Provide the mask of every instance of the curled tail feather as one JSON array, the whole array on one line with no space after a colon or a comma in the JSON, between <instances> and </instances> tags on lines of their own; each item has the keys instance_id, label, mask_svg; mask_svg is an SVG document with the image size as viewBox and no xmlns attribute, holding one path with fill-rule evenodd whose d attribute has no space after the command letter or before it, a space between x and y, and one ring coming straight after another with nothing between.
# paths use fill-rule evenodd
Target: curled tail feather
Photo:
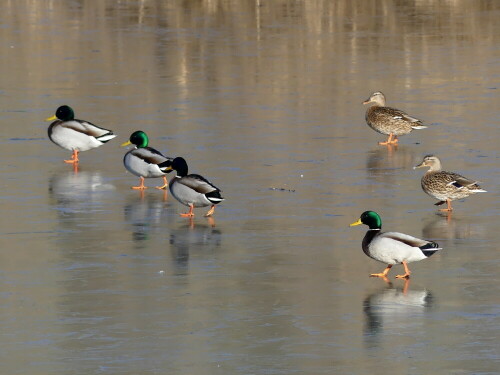
<instances>
[{"instance_id":1,"label":"curled tail feather","mask_svg":"<svg viewBox=\"0 0 500 375\"><path fill-rule=\"evenodd\" d=\"M426 257L430 257L432 255L436 252L442 249L439 246L436 242L432 242L431 240L431 242L419 247L423 253Z\"/></svg>"}]
</instances>

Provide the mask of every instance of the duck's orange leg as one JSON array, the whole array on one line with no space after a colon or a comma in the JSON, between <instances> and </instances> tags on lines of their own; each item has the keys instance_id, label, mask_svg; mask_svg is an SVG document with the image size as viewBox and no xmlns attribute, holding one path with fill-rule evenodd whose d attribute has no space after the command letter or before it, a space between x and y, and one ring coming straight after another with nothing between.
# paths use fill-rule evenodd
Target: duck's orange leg
<instances>
[{"instance_id":1,"label":"duck's orange leg","mask_svg":"<svg viewBox=\"0 0 500 375\"><path fill-rule=\"evenodd\" d=\"M212 205L209 211L203 216L208 217L212 216L213 212L214 214L215 209L215 205Z\"/></svg>"},{"instance_id":2,"label":"duck's orange leg","mask_svg":"<svg viewBox=\"0 0 500 375\"><path fill-rule=\"evenodd\" d=\"M392 266L390 263L383 271L382 273L378 273L370 274L370 277L379 277L386 278L387 276L387 275L392 267Z\"/></svg>"},{"instance_id":3,"label":"duck's orange leg","mask_svg":"<svg viewBox=\"0 0 500 375\"><path fill-rule=\"evenodd\" d=\"M408 265L406 261L403 261L402 264L403 265L405 270L405 274L403 275L396 275L396 278L401 278L408 279L410 276L411 272L408 267Z\"/></svg>"},{"instance_id":4,"label":"duck's orange leg","mask_svg":"<svg viewBox=\"0 0 500 375\"><path fill-rule=\"evenodd\" d=\"M194 217L194 213L193 212L194 206L191 204L189 205L190 209L187 213L181 213L180 216L185 217Z\"/></svg>"},{"instance_id":5,"label":"duck's orange leg","mask_svg":"<svg viewBox=\"0 0 500 375\"><path fill-rule=\"evenodd\" d=\"M163 176L163 181L165 183L161 186L156 186L156 189L167 189L168 187L168 182L166 176Z\"/></svg>"},{"instance_id":6,"label":"duck's orange leg","mask_svg":"<svg viewBox=\"0 0 500 375\"><path fill-rule=\"evenodd\" d=\"M397 136L393 135L393 133L390 133L386 142L380 142L377 144L382 145L386 145L397 144L398 142Z\"/></svg>"},{"instance_id":7,"label":"duck's orange leg","mask_svg":"<svg viewBox=\"0 0 500 375\"><path fill-rule=\"evenodd\" d=\"M78 155L79 151L74 149L70 160L64 160L65 163L72 164L78 163L79 161Z\"/></svg>"},{"instance_id":8,"label":"duck's orange leg","mask_svg":"<svg viewBox=\"0 0 500 375\"><path fill-rule=\"evenodd\" d=\"M454 209L451 206L451 200L449 199L446 200L447 206L447 208L445 209L441 209L438 211L450 212Z\"/></svg>"},{"instance_id":9,"label":"duck's orange leg","mask_svg":"<svg viewBox=\"0 0 500 375\"><path fill-rule=\"evenodd\" d=\"M140 185L138 186L132 186L131 188L135 190L143 190L148 188L144 185L144 179L145 181L144 177L140 177Z\"/></svg>"}]
</instances>

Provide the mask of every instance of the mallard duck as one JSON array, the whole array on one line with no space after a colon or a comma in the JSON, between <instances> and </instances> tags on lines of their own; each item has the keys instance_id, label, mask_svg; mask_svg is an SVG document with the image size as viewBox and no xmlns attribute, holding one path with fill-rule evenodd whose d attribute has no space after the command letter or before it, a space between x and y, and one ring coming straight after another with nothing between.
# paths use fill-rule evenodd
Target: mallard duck
<instances>
[{"instance_id":1,"label":"mallard duck","mask_svg":"<svg viewBox=\"0 0 500 375\"><path fill-rule=\"evenodd\" d=\"M441 249L437 243L413 237L409 235L397 232L381 232L382 222L380 217L375 211L364 211L356 222L349 225L352 226L363 224L367 225L369 228L362 242L362 248L364 253L371 258L388 265L381 273L374 273L369 276L386 278L388 273L394 264L402 264L405 270L405 274L396 276L396 278L409 278L411 273L408 267L408 263L422 260L428 258L437 251Z\"/></svg>"},{"instance_id":2,"label":"mallard duck","mask_svg":"<svg viewBox=\"0 0 500 375\"><path fill-rule=\"evenodd\" d=\"M166 174L171 172L171 169L167 169L173 159L165 156L155 149L150 147L148 147L149 141L147 134L142 131L136 131L130 135L129 140L121 145L123 147L134 143L135 148L127 152L124 157L123 162L126 169L133 174L140 177L140 186L133 186L132 189L141 190L148 189L144 184L145 178L154 178L163 177L163 185L155 187L158 189L166 189L168 185Z\"/></svg>"},{"instance_id":3,"label":"mallard duck","mask_svg":"<svg viewBox=\"0 0 500 375\"><path fill-rule=\"evenodd\" d=\"M385 106L386 100L384 94L381 92L374 92L363 104L375 103L367 109L365 117L368 125L374 130L382 134L388 135L388 138L386 142L379 142L380 145L393 145L398 143L398 136L408 134L414 129L424 129L428 127L422 124L422 121L405 113L401 110Z\"/></svg>"},{"instance_id":4,"label":"mallard duck","mask_svg":"<svg viewBox=\"0 0 500 375\"><path fill-rule=\"evenodd\" d=\"M70 160L63 160L67 163L75 164L79 163L78 154L81 151L86 151L98 147L116 137L112 131L105 129L83 120L74 119L74 112L72 108L66 105L58 107L55 115L46 119L46 121L57 120L52 122L48 129L48 135L50 140L57 145L65 149L74 151Z\"/></svg>"},{"instance_id":5,"label":"mallard duck","mask_svg":"<svg viewBox=\"0 0 500 375\"><path fill-rule=\"evenodd\" d=\"M193 211L194 207L202 207L211 206L210 210L206 213L206 217L210 216L214 213L215 205L224 200L220 193L222 191L202 176L195 174L188 174L188 166L186 161L181 157L176 157L168 168L176 170L177 174L175 178L171 179L169 186L171 194L181 203L189 207L189 212L180 215L184 217L194 217Z\"/></svg>"},{"instance_id":6,"label":"mallard duck","mask_svg":"<svg viewBox=\"0 0 500 375\"><path fill-rule=\"evenodd\" d=\"M439 211L452 211L451 202L453 200L465 198L473 194L486 191L479 186L477 181L471 180L456 173L444 171L441 170L441 162L435 155L427 155L420 164L413 168L429 167L429 169L423 176L421 180L421 186L424 192L440 201L434 204L439 205L447 203L447 208Z\"/></svg>"}]
</instances>

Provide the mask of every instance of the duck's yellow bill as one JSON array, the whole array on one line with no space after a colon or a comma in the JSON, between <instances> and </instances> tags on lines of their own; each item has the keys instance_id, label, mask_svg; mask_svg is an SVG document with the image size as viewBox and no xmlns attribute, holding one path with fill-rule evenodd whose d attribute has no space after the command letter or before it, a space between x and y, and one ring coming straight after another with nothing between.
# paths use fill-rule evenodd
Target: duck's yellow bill
<instances>
[{"instance_id":1,"label":"duck's yellow bill","mask_svg":"<svg viewBox=\"0 0 500 375\"><path fill-rule=\"evenodd\" d=\"M355 222L350 224L350 226L354 226L361 225L362 223L361 218L359 219Z\"/></svg>"},{"instance_id":2,"label":"duck's yellow bill","mask_svg":"<svg viewBox=\"0 0 500 375\"><path fill-rule=\"evenodd\" d=\"M46 121L53 121L57 119L56 115L54 115L50 117L45 120Z\"/></svg>"},{"instance_id":3,"label":"duck's yellow bill","mask_svg":"<svg viewBox=\"0 0 500 375\"><path fill-rule=\"evenodd\" d=\"M127 146L131 144L131 142L129 139L128 141L123 143L122 145L121 143L121 147Z\"/></svg>"}]
</instances>

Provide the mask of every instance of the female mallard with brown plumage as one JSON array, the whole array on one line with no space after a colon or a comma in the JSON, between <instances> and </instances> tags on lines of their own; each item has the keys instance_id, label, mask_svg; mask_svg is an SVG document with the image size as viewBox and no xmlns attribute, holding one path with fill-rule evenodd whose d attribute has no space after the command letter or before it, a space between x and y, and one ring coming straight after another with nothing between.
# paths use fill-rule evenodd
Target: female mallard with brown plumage
<instances>
[{"instance_id":1,"label":"female mallard with brown plumage","mask_svg":"<svg viewBox=\"0 0 500 375\"><path fill-rule=\"evenodd\" d=\"M456 173L444 171L441 170L441 162L435 155L427 155L420 164L413 168L429 167L429 169L424 175L421 180L421 185L424 192L440 201L434 205L439 205L447 203L447 208L440 211L452 211L451 202L453 200L466 198L470 195L480 192L487 192L478 185L478 181L471 180Z\"/></svg>"},{"instance_id":2,"label":"female mallard with brown plumage","mask_svg":"<svg viewBox=\"0 0 500 375\"><path fill-rule=\"evenodd\" d=\"M382 222L380 217L375 211L364 211L356 222L349 225L352 226L363 224L367 225L369 228L362 242L362 248L364 253L371 258L388 265L382 272L372 274L369 276L386 278L388 273L394 264L402 264L405 270L405 274L396 276L396 278L409 278L411 272L408 267L408 263L422 260L428 258L436 252L441 249L437 243L430 241L424 240L405 234L398 232L381 232Z\"/></svg>"},{"instance_id":3,"label":"female mallard with brown plumage","mask_svg":"<svg viewBox=\"0 0 500 375\"><path fill-rule=\"evenodd\" d=\"M381 92L374 92L363 104L374 103L371 107L367 109L365 118L368 125L374 130L382 134L388 135L388 138L386 142L379 142L380 145L393 145L398 143L398 136L408 134L414 129L423 129L428 127L423 125L421 120L411 116L401 110L385 106L386 100L384 94Z\"/></svg>"}]
</instances>

